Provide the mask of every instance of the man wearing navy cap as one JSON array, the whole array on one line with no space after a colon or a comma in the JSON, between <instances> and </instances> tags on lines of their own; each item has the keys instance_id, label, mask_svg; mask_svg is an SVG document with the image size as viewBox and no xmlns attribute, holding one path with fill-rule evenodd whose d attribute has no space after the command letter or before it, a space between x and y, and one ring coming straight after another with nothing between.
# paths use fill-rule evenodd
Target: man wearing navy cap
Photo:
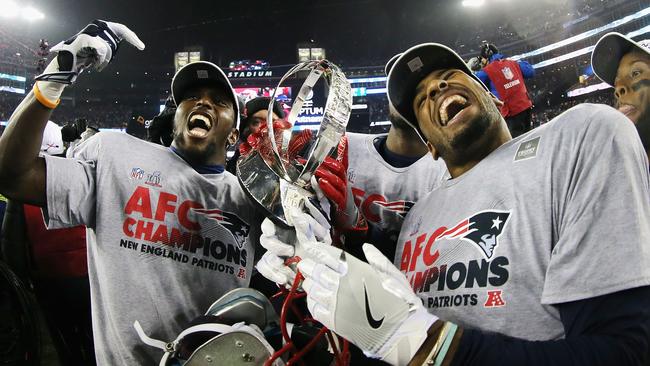
<instances>
[{"instance_id":1,"label":"man wearing navy cap","mask_svg":"<svg viewBox=\"0 0 650 366\"><path fill-rule=\"evenodd\" d=\"M614 87L618 110L629 118L635 125L647 152L650 157L650 39L637 42L619 33L613 32L605 35L597 43L592 54L592 66L597 76L610 85Z\"/></svg>"},{"instance_id":2,"label":"man wearing navy cap","mask_svg":"<svg viewBox=\"0 0 650 366\"><path fill-rule=\"evenodd\" d=\"M172 339L217 298L234 288L248 286L253 268L255 242L259 236L253 209L235 177L224 170L226 145L237 140L236 124L239 114L234 92L223 71L210 62L189 63L175 74L171 87L175 105L173 141L170 148L146 142L123 133L103 132L92 137L75 148L72 158L37 157L43 130L64 89L89 65L101 70L111 61L122 39L143 50L144 45L132 31L118 23L94 21L78 34L53 48L58 54L11 117L11 123L0 139L0 192L10 198L44 207L45 220L50 228L86 225L88 229L88 261L96 358L99 365L150 365L158 362L164 352L141 343L133 324L137 319L148 334L160 339Z\"/></svg>"},{"instance_id":3,"label":"man wearing navy cap","mask_svg":"<svg viewBox=\"0 0 650 366\"><path fill-rule=\"evenodd\" d=\"M332 246L317 244L307 246L298 267L305 278L303 284L312 316L362 349L366 354L396 365L648 365L650 353L650 227L650 177L646 153L634 128L621 113L605 105L585 104L574 107L543 126L513 139L497 107L501 105L454 51L440 44L420 44L404 52L391 69L387 84L389 99L399 114L418 132L435 158L443 158L451 177L416 203L407 216L401 230L394 262L383 256L373 245L363 245L368 264ZM306 242L314 242L314 228L300 231Z\"/></svg>"}]
</instances>

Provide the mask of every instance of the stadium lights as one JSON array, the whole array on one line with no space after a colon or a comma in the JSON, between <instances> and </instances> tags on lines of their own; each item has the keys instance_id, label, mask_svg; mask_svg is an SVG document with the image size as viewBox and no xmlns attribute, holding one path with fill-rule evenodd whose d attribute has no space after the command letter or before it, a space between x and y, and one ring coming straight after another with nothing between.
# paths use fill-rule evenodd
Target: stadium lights
<instances>
[{"instance_id":1,"label":"stadium lights","mask_svg":"<svg viewBox=\"0 0 650 366\"><path fill-rule=\"evenodd\" d=\"M28 21L41 20L45 18L44 14L35 8L31 6L22 6L15 2L11 0L0 0L0 17L7 18L21 18Z\"/></svg>"},{"instance_id":2,"label":"stadium lights","mask_svg":"<svg viewBox=\"0 0 650 366\"><path fill-rule=\"evenodd\" d=\"M43 13L32 7L29 6L23 9L21 14L22 18L29 21L34 20L41 20L45 17Z\"/></svg>"},{"instance_id":3,"label":"stadium lights","mask_svg":"<svg viewBox=\"0 0 650 366\"><path fill-rule=\"evenodd\" d=\"M0 73L0 79L4 79L21 82L25 82L26 81L26 77L22 76Z\"/></svg>"},{"instance_id":4,"label":"stadium lights","mask_svg":"<svg viewBox=\"0 0 650 366\"><path fill-rule=\"evenodd\" d=\"M558 63L564 61L586 54L590 53L594 49L595 45L592 45L560 56L543 61L531 66L536 69ZM650 24L640 29L630 32L625 35L630 38L650 32Z\"/></svg>"},{"instance_id":5,"label":"stadium lights","mask_svg":"<svg viewBox=\"0 0 650 366\"><path fill-rule=\"evenodd\" d=\"M633 14L629 15L605 25L582 33L558 42L554 43L533 51L510 57L509 58L513 60L517 60L537 55L562 47L582 40L608 30L615 28L632 21L646 16L650 14L650 6Z\"/></svg>"},{"instance_id":6,"label":"stadium lights","mask_svg":"<svg viewBox=\"0 0 650 366\"><path fill-rule=\"evenodd\" d=\"M379 82L386 81L388 77L372 77L368 78L349 78L348 80L351 84L368 83Z\"/></svg>"},{"instance_id":7,"label":"stadium lights","mask_svg":"<svg viewBox=\"0 0 650 366\"><path fill-rule=\"evenodd\" d=\"M467 7L476 7L480 6L484 4L484 0L463 0L462 2L462 6Z\"/></svg>"},{"instance_id":8,"label":"stadium lights","mask_svg":"<svg viewBox=\"0 0 650 366\"><path fill-rule=\"evenodd\" d=\"M375 88L371 89L366 89L366 91L367 95L374 94L382 94L387 93L387 88Z\"/></svg>"},{"instance_id":9,"label":"stadium lights","mask_svg":"<svg viewBox=\"0 0 650 366\"><path fill-rule=\"evenodd\" d=\"M613 87L608 84L603 82L598 84L585 87L569 91L567 94L568 97L574 97L590 93L595 91L602 90L610 88L612 88Z\"/></svg>"}]
</instances>

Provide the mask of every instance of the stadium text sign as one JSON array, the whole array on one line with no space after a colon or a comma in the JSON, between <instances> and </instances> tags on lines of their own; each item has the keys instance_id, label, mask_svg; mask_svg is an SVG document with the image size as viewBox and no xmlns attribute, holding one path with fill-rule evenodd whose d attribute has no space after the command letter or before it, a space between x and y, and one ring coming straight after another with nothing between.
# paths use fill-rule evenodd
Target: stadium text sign
<instances>
[{"instance_id":1,"label":"stadium text sign","mask_svg":"<svg viewBox=\"0 0 650 366\"><path fill-rule=\"evenodd\" d=\"M273 71L271 70L257 70L255 71L229 71L227 76L229 77L227 78L245 78L266 77L272 77L273 75Z\"/></svg>"}]
</instances>

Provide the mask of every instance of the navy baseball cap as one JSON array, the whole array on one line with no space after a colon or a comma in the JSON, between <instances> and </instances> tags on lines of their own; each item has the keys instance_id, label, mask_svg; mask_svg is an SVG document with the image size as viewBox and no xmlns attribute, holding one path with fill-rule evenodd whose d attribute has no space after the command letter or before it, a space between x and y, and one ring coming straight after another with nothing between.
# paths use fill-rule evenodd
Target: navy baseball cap
<instances>
[{"instance_id":1,"label":"navy baseball cap","mask_svg":"<svg viewBox=\"0 0 650 366\"><path fill-rule=\"evenodd\" d=\"M427 142L419 127L412 105L415 95L415 89L420 82L433 71L443 69L459 69L474 79L488 92L490 91L483 83L469 68L463 59L449 47L436 43L424 43L412 47L401 54L395 61L389 71L387 83L388 101L393 105L398 114L412 127L416 130L422 141Z\"/></svg>"},{"instance_id":2,"label":"navy baseball cap","mask_svg":"<svg viewBox=\"0 0 650 366\"><path fill-rule=\"evenodd\" d=\"M213 63L205 61L198 61L187 64L177 71L172 80L171 86L172 96L176 105L179 105L182 100L183 94L188 88L198 85L213 85L223 87L226 92L231 99L233 106L235 117L235 126L239 126L240 114L239 116L240 109L237 96L230 82L223 71Z\"/></svg>"},{"instance_id":3,"label":"navy baseball cap","mask_svg":"<svg viewBox=\"0 0 650 366\"><path fill-rule=\"evenodd\" d=\"M624 55L634 50L650 55L650 39L644 40L637 42L617 32L610 32L599 39L592 52L591 61L594 72L598 77L609 85L614 86L614 83L620 61Z\"/></svg>"}]
</instances>

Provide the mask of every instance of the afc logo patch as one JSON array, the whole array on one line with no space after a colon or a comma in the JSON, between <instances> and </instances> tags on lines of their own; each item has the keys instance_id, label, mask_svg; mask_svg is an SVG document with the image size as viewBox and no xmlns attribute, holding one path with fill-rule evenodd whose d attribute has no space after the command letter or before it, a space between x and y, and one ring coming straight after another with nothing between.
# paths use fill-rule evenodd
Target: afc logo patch
<instances>
[{"instance_id":1,"label":"afc logo patch","mask_svg":"<svg viewBox=\"0 0 650 366\"><path fill-rule=\"evenodd\" d=\"M506 303L503 298L502 294L502 290L494 290L492 291L487 291L487 297L486 301L484 305L485 308L500 307L502 307L506 305Z\"/></svg>"}]
</instances>

